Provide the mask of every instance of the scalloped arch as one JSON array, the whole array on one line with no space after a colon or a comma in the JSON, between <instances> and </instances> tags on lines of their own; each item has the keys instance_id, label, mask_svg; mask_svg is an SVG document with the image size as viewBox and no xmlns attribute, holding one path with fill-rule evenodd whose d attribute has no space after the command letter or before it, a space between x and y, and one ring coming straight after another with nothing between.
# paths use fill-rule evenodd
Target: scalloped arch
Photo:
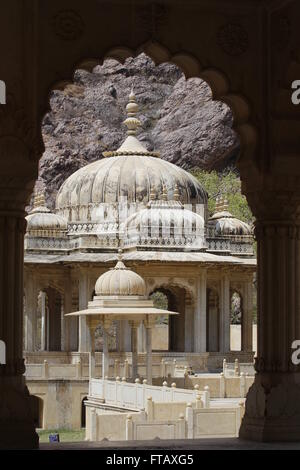
<instances>
[{"instance_id":1,"label":"scalloped arch","mask_svg":"<svg viewBox=\"0 0 300 470\"><path fill-rule=\"evenodd\" d=\"M165 47L157 42L148 42L133 50L126 47L118 46L110 49L105 53L101 59L92 58L88 58L80 60L73 66L72 78L66 78L53 84L50 91L54 89L62 89L71 83L75 72L78 68L91 72L95 66L102 64L105 59L110 58L118 61L123 64L127 58L136 56L143 52L149 56L153 61L157 65L164 63L170 63L174 64L180 68L187 79L197 77L205 81L210 87L212 94L212 99L223 102L231 109L233 116L233 128L237 133L240 139L241 152L239 160L243 158L247 159L254 154L258 141L258 133L256 128L251 122L251 109L248 100L242 95L231 91L229 79L223 72L213 67L204 68L201 64L198 59L187 53L183 52L177 52L173 54ZM49 111L50 106L48 98L47 108L46 112Z\"/></svg>"},{"instance_id":2,"label":"scalloped arch","mask_svg":"<svg viewBox=\"0 0 300 470\"><path fill-rule=\"evenodd\" d=\"M171 281L173 282L162 281L162 282L158 279L152 286L148 285L147 280L148 279L145 279L146 285L146 291L148 296L150 296L153 292L158 291L161 289L168 290L172 293L172 288L177 288L184 289L186 293L186 302L190 304L191 305L193 305L195 300L195 294L190 286L188 286L186 282L178 282Z\"/></svg>"}]
</instances>

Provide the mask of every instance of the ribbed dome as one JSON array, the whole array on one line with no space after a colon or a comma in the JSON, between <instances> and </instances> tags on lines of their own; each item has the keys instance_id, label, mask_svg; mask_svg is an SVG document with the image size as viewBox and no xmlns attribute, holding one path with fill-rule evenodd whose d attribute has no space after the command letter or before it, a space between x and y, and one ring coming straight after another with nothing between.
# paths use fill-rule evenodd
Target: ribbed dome
<instances>
[{"instance_id":1,"label":"ribbed dome","mask_svg":"<svg viewBox=\"0 0 300 470\"><path fill-rule=\"evenodd\" d=\"M173 164L157 157L136 155L123 155L103 159L90 164L75 172L64 182L57 195L56 206L58 211L64 210L74 206L84 206L102 203L115 203L120 201L121 197L127 196L127 202L143 202L147 203L150 199L150 193L153 188L158 194L162 192L164 184L167 188L169 199L173 198L173 189L177 184L181 197L181 203L206 203L207 199L206 193L198 181L189 173Z\"/></svg>"},{"instance_id":2,"label":"ribbed dome","mask_svg":"<svg viewBox=\"0 0 300 470\"><path fill-rule=\"evenodd\" d=\"M99 277L95 285L95 292L96 296L146 296L146 287L145 282L141 276L127 268L121 260L119 260L115 267L106 272Z\"/></svg>"},{"instance_id":3,"label":"ribbed dome","mask_svg":"<svg viewBox=\"0 0 300 470\"><path fill-rule=\"evenodd\" d=\"M252 231L250 226L246 223L240 220L235 217L228 211L221 211L223 212L218 212L213 215L209 220L209 225L214 227L215 235L252 235Z\"/></svg>"},{"instance_id":4,"label":"ribbed dome","mask_svg":"<svg viewBox=\"0 0 300 470\"><path fill-rule=\"evenodd\" d=\"M67 231L67 223L65 219L59 215L53 213L46 207L44 197L43 195L39 195L35 197L34 207L33 209L26 218L27 222L27 233L38 236L56 236L60 234Z\"/></svg>"},{"instance_id":5,"label":"ribbed dome","mask_svg":"<svg viewBox=\"0 0 300 470\"><path fill-rule=\"evenodd\" d=\"M149 152L135 136L136 130L140 126L140 122L135 116L138 108L132 93L127 108L128 117L124 122L128 129L128 136L119 149L112 152L104 152L104 159L90 164L78 170L65 181L57 194L56 205L57 210L71 221L83 219L83 214L89 213L89 220L93 221L99 217L97 210L98 205L102 203L114 204L126 198L128 203L147 203L150 199L150 194L153 190L158 194L162 193L163 187L167 188L169 200L174 197L174 188L178 187L181 203L195 203L203 204L207 202L207 194L198 181L191 174L171 163L160 158L156 152ZM93 209L96 208L94 216Z\"/></svg>"},{"instance_id":6,"label":"ribbed dome","mask_svg":"<svg viewBox=\"0 0 300 470\"><path fill-rule=\"evenodd\" d=\"M215 212L208 222L208 228L213 229L214 235L220 236L225 235L252 236L252 230L250 226L246 223L233 216L228 209L228 201L221 196L216 199L216 203Z\"/></svg>"},{"instance_id":7,"label":"ribbed dome","mask_svg":"<svg viewBox=\"0 0 300 470\"><path fill-rule=\"evenodd\" d=\"M198 248L204 245L204 218L198 214L184 208L180 202L174 201L159 200L157 201L151 201L146 209L140 211L134 214L127 219L124 225L124 234L129 240L136 241L141 244L170 246L174 245L187 246L197 245Z\"/></svg>"}]
</instances>

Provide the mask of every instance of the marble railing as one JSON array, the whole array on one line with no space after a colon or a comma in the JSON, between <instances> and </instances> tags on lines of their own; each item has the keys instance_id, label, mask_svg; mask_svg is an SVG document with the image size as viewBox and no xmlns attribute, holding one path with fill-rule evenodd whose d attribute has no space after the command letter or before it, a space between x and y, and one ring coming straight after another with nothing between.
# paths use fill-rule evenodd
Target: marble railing
<instances>
[{"instance_id":1,"label":"marble railing","mask_svg":"<svg viewBox=\"0 0 300 470\"><path fill-rule=\"evenodd\" d=\"M228 253L241 254L253 255L253 238L250 236L234 236L220 237L212 236L206 238L207 246L207 251L228 252Z\"/></svg>"},{"instance_id":2,"label":"marble railing","mask_svg":"<svg viewBox=\"0 0 300 470\"><path fill-rule=\"evenodd\" d=\"M89 376L89 370L88 363L79 359L73 363L51 362L51 356L49 362L46 358L42 363L26 363L26 370L25 375L28 380L59 379L79 379L88 380ZM123 360L115 359L111 359L109 366L109 377L124 377L127 379L132 376L131 364L128 359ZM153 363L153 377L160 377L165 378L169 376L173 377L177 376L176 371L177 366L176 361L172 361L160 360L162 361ZM97 353L97 358L95 371L96 377L101 377L102 373L101 353ZM138 374L142 377L146 376L146 365L143 359L138 365ZM188 367L180 367L187 373Z\"/></svg>"},{"instance_id":3,"label":"marble railing","mask_svg":"<svg viewBox=\"0 0 300 470\"><path fill-rule=\"evenodd\" d=\"M26 236L24 242L24 248L29 251L32 250L58 251L66 251L74 248L73 242L67 238L45 237L36 237Z\"/></svg>"},{"instance_id":4,"label":"marble railing","mask_svg":"<svg viewBox=\"0 0 300 470\"><path fill-rule=\"evenodd\" d=\"M210 399L209 386L203 391L177 388L175 383L170 388L165 381L162 386L149 385L145 379L142 384L138 378L134 383L126 382L125 378L113 381L106 379L91 379L89 385L89 397L102 400L106 404L128 409L137 410L142 410L146 408L149 396L153 401L162 403L185 402L194 402L201 399L204 408L209 408Z\"/></svg>"}]
</instances>

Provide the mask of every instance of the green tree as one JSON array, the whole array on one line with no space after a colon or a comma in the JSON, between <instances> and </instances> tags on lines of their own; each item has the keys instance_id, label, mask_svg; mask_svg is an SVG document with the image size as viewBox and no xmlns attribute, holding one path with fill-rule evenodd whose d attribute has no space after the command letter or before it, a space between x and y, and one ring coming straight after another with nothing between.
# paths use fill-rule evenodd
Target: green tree
<instances>
[{"instance_id":1,"label":"green tree","mask_svg":"<svg viewBox=\"0 0 300 470\"><path fill-rule=\"evenodd\" d=\"M209 215L213 214L215 210L216 198L223 195L228 200L229 210L234 216L248 223L252 223L254 219L245 197L241 192L241 182L239 177L234 171L229 170L219 173L215 171L208 172L200 169L194 169L192 173L202 185L208 194L208 207Z\"/></svg>"}]
</instances>

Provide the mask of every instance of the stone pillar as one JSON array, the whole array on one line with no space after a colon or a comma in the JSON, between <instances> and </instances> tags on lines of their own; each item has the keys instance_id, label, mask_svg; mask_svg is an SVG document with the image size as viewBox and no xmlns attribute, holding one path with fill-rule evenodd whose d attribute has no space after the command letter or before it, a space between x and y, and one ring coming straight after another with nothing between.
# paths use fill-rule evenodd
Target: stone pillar
<instances>
[{"instance_id":1,"label":"stone pillar","mask_svg":"<svg viewBox=\"0 0 300 470\"><path fill-rule=\"evenodd\" d=\"M63 311L62 326L62 351L72 351L71 344L71 326L74 321L74 317L66 317L65 315L72 312L72 285L69 273L66 273L64 285L64 291L63 306L62 313ZM75 319L76 321L76 316Z\"/></svg>"},{"instance_id":2,"label":"stone pillar","mask_svg":"<svg viewBox=\"0 0 300 470\"><path fill-rule=\"evenodd\" d=\"M138 329L138 347L137 345L138 351L139 353L143 353L146 352L146 333L144 323L143 325L142 321Z\"/></svg>"},{"instance_id":3,"label":"stone pillar","mask_svg":"<svg viewBox=\"0 0 300 470\"><path fill-rule=\"evenodd\" d=\"M255 366L257 372L254 383L249 390L246 401L246 408L240 431L240 436L246 439L266 441L300 441L300 366L292 362L292 344L294 340L300 340L300 223L299 216L300 196L285 187L286 190L260 193L253 207L257 210L255 232L257 243L257 250L258 314L258 348ZM249 197L250 202L255 202Z\"/></svg>"},{"instance_id":4,"label":"stone pillar","mask_svg":"<svg viewBox=\"0 0 300 470\"><path fill-rule=\"evenodd\" d=\"M140 323L135 321L130 321L131 331L131 342L132 362L132 379L135 380L138 376L138 364L137 343L137 330L139 326Z\"/></svg>"},{"instance_id":5,"label":"stone pillar","mask_svg":"<svg viewBox=\"0 0 300 470\"><path fill-rule=\"evenodd\" d=\"M242 351L249 352L253 351L253 330L252 326L253 320L253 277L254 276L250 275L248 280L244 284L243 288L242 309L242 342L241 340L242 347Z\"/></svg>"},{"instance_id":6,"label":"stone pillar","mask_svg":"<svg viewBox=\"0 0 300 470\"><path fill-rule=\"evenodd\" d=\"M31 410L29 393L25 383L24 373L25 369L23 355L23 273L24 248L25 216L22 203L18 203L19 193L14 189L10 195L9 190L0 188L0 257L1 261L0 266L0 339L5 342L6 354L6 364L0 364L0 395L1 399L0 412L0 449L15 448L38 448L38 437L35 431ZM11 159L12 155L1 155L1 160ZM15 202L11 203L5 197L12 197ZM11 180L16 181L16 178Z\"/></svg>"},{"instance_id":7,"label":"stone pillar","mask_svg":"<svg viewBox=\"0 0 300 470\"><path fill-rule=\"evenodd\" d=\"M108 338L108 333L105 327L104 326L102 330L103 332L103 342L102 361L102 378L109 377L109 357Z\"/></svg>"},{"instance_id":8,"label":"stone pillar","mask_svg":"<svg viewBox=\"0 0 300 470\"><path fill-rule=\"evenodd\" d=\"M80 269L79 286L79 310L83 310L87 308L89 300L90 300L89 295L89 284L88 273L86 269L82 268ZM90 350L90 337L88 329L85 315L79 316L79 352L86 352Z\"/></svg>"},{"instance_id":9,"label":"stone pillar","mask_svg":"<svg viewBox=\"0 0 300 470\"><path fill-rule=\"evenodd\" d=\"M33 275L31 271L27 270L25 276L25 313L24 320L25 324L24 333L24 349L28 352L32 352L36 350L37 321L37 303L38 301L34 284L34 280Z\"/></svg>"},{"instance_id":10,"label":"stone pillar","mask_svg":"<svg viewBox=\"0 0 300 470\"><path fill-rule=\"evenodd\" d=\"M47 324L47 314L46 310L47 306L46 304L47 300L46 294L45 292L41 292L41 350L44 351L48 348L48 338L47 329L48 331Z\"/></svg>"},{"instance_id":11,"label":"stone pillar","mask_svg":"<svg viewBox=\"0 0 300 470\"><path fill-rule=\"evenodd\" d=\"M227 273L223 273L221 280L220 299L220 342L219 340L220 348L220 352L226 353L230 351L230 286L229 277Z\"/></svg>"},{"instance_id":12,"label":"stone pillar","mask_svg":"<svg viewBox=\"0 0 300 470\"><path fill-rule=\"evenodd\" d=\"M195 314L194 321L194 352L206 352L206 290L206 277L207 275L206 270L201 270L201 271L197 280L197 293Z\"/></svg>"},{"instance_id":13,"label":"stone pillar","mask_svg":"<svg viewBox=\"0 0 300 470\"><path fill-rule=\"evenodd\" d=\"M69 351L78 351L79 347L79 317L68 317L69 333ZM73 279L73 271L71 268L70 278L71 276L70 283L71 309L70 312L79 311L79 283L77 279Z\"/></svg>"},{"instance_id":14,"label":"stone pillar","mask_svg":"<svg viewBox=\"0 0 300 470\"><path fill-rule=\"evenodd\" d=\"M152 329L154 325L154 322L147 322L145 323L146 337L146 370L147 382L148 384L152 384Z\"/></svg>"},{"instance_id":15,"label":"stone pillar","mask_svg":"<svg viewBox=\"0 0 300 470\"><path fill-rule=\"evenodd\" d=\"M194 328L194 305L190 303L186 303L185 308L185 344L184 351L187 352L192 352L193 350L194 336L193 338Z\"/></svg>"},{"instance_id":16,"label":"stone pillar","mask_svg":"<svg viewBox=\"0 0 300 470\"><path fill-rule=\"evenodd\" d=\"M131 328L129 323L128 320L123 320L121 321L120 322L120 327L119 346L119 350L122 352L130 352L131 350Z\"/></svg>"},{"instance_id":17,"label":"stone pillar","mask_svg":"<svg viewBox=\"0 0 300 470\"><path fill-rule=\"evenodd\" d=\"M96 326L91 322L89 326L90 341L89 342L90 346L89 357L89 380L96 377L95 376L95 334Z\"/></svg>"}]
</instances>

